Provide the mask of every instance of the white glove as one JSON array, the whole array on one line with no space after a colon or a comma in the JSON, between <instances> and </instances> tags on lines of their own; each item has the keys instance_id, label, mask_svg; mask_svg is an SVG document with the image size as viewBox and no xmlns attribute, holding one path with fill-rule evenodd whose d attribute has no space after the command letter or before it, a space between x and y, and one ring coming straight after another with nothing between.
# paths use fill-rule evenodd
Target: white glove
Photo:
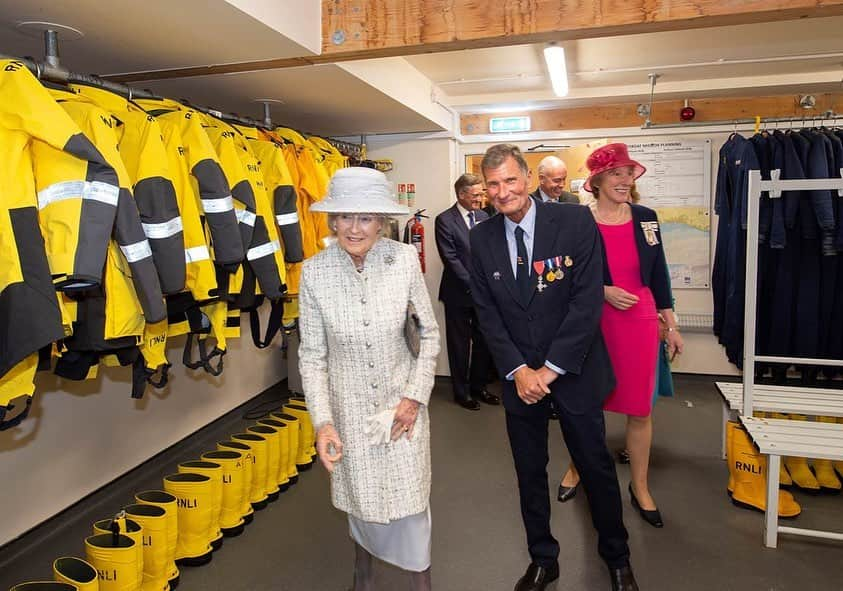
<instances>
[{"instance_id":1,"label":"white glove","mask_svg":"<svg viewBox=\"0 0 843 591\"><path fill-rule=\"evenodd\" d=\"M391 408L372 415L366 418L366 425L364 428L364 433L368 438L370 446L389 444L391 437L391 431L395 416L396 408Z\"/></svg>"}]
</instances>

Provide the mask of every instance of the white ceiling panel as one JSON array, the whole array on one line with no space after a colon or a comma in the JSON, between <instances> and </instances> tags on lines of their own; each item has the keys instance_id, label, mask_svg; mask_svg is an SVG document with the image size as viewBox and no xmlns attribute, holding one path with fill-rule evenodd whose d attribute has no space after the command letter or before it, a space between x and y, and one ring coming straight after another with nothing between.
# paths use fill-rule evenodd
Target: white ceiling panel
<instances>
[{"instance_id":1,"label":"white ceiling panel","mask_svg":"<svg viewBox=\"0 0 843 591\"><path fill-rule=\"evenodd\" d=\"M224 0L148 0L129 2L104 2L100 0L75 0L64 2L53 0L3 0L0 4L0 53L41 59L44 55L44 43L41 37L22 34L15 25L23 21L44 21L69 26L81 31L85 36L77 40L60 39L60 54L64 65L75 71L105 75L111 74L312 55L311 50ZM290 10L290 3L278 1L275 10ZM321 23L318 16L308 26L317 28L321 39ZM271 8L264 7L263 17L267 17ZM319 0L300 0L309 4Z\"/></svg>"},{"instance_id":2,"label":"white ceiling panel","mask_svg":"<svg viewBox=\"0 0 843 591\"><path fill-rule=\"evenodd\" d=\"M263 107L253 99L266 98L281 100L284 104L272 104L271 111L273 122L306 132L324 135L351 135L441 130L434 123L336 65L319 65L304 67L147 82L143 86L157 93L179 99L184 98L193 103L261 120Z\"/></svg>"}]
</instances>

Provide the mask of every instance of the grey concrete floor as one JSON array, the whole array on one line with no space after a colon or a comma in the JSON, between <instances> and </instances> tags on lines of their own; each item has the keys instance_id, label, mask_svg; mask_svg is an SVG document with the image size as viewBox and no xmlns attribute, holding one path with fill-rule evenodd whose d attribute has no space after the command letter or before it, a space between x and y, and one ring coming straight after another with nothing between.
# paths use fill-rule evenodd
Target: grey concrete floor
<instances>
[{"instance_id":1,"label":"grey concrete floor","mask_svg":"<svg viewBox=\"0 0 843 591\"><path fill-rule=\"evenodd\" d=\"M718 459L720 444L720 400L709 377L677 376L677 398L660 400L655 411L655 434L651 471L651 488L667 524L661 531L649 527L632 510L624 493L624 515L629 532L633 566L642 590L798 591L843 589L843 544L782 536L778 550L764 549L761 542L762 514L732 507L725 493L727 473L725 462ZM431 402L433 461L433 583L437 591L509 591L528 564L512 461L506 437L502 407L484 407L478 412L468 412L451 403L449 382L438 382ZM207 566L182 568L181 589L194 591L345 591L350 587L353 556L345 515L330 507L327 473L316 467L302 474L298 484L257 516L241 537L228 539ZM64 555L84 556L83 542L93 521L108 516L130 500L135 491L160 487L161 477L174 471L177 462L196 458L222 437L240 430L247 423L239 412L224 418L0 550L0 591L22 581L49 578L52 559ZM561 545L561 576L556 591L609 589L608 576L596 553L596 541L583 494L565 505L553 503L553 530ZM804 510L793 525L843 531L843 497L802 495L795 493ZM552 492L568 460L558 427L552 423L549 477ZM384 564L377 564L378 590L406 590L409 584L400 571ZM624 418L607 414L608 441L612 450L622 446ZM625 492L629 477L627 466L617 466L621 488ZM268 400L283 393L280 387L257 400Z\"/></svg>"}]
</instances>

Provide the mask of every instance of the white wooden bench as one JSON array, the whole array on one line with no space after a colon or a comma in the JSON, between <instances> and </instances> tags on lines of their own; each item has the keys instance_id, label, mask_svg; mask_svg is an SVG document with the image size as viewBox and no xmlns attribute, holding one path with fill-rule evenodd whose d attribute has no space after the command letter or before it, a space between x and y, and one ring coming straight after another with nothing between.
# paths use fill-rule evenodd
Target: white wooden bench
<instances>
[{"instance_id":1,"label":"white wooden bench","mask_svg":"<svg viewBox=\"0 0 843 591\"><path fill-rule=\"evenodd\" d=\"M739 418L757 447L760 453L768 456L766 506L764 532L764 545L775 549L779 532L803 536L843 541L843 533L782 526L778 525L779 480L775 475L779 474L782 456L791 456L843 461L843 424L763 418L740 416ZM801 414L805 414L804 406Z\"/></svg>"},{"instance_id":2,"label":"white wooden bench","mask_svg":"<svg viewBox=\"0 0 843 591\"><path fill-rule=\"evenodd\" d=\"M785 386L764 385L754 384L753 389L753 411L801 414L802 415L843 417L843 390ZM721 434L722 450L722 457L725 458L725 422L743 414L743 387L742 383L716 382L716 386L723 399L723 422Z\"/></svg>"}]
</instances>

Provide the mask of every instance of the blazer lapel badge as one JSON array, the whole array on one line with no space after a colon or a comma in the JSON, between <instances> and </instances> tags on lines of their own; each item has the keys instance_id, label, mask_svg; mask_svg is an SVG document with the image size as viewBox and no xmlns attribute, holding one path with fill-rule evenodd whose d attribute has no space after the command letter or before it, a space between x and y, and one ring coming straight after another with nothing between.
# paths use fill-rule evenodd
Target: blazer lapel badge
<instances>
[{"instance_id":1,"label":"blazer lapel badge","mask_svg":"<svg viewBox=\"0 0 843 591\"><path fill-rule=\"evenodd\" d=\"M644 233L645 239L648 245L653 246L660 244L657 234L659 230L659 225L657 221L643 221L639 223Z\"/></svg>"},{"instance_id":2,"label":"blazer lapel badge","mask_svg":"<svg viewBox=\"0 0 843 591\"><path fill-rule=\"evenodd\" d=\"M500 281L501 279L501 273L498 271L494 271L493 275L493 279L496 281Z\"/></svg>"}]
</instances>

